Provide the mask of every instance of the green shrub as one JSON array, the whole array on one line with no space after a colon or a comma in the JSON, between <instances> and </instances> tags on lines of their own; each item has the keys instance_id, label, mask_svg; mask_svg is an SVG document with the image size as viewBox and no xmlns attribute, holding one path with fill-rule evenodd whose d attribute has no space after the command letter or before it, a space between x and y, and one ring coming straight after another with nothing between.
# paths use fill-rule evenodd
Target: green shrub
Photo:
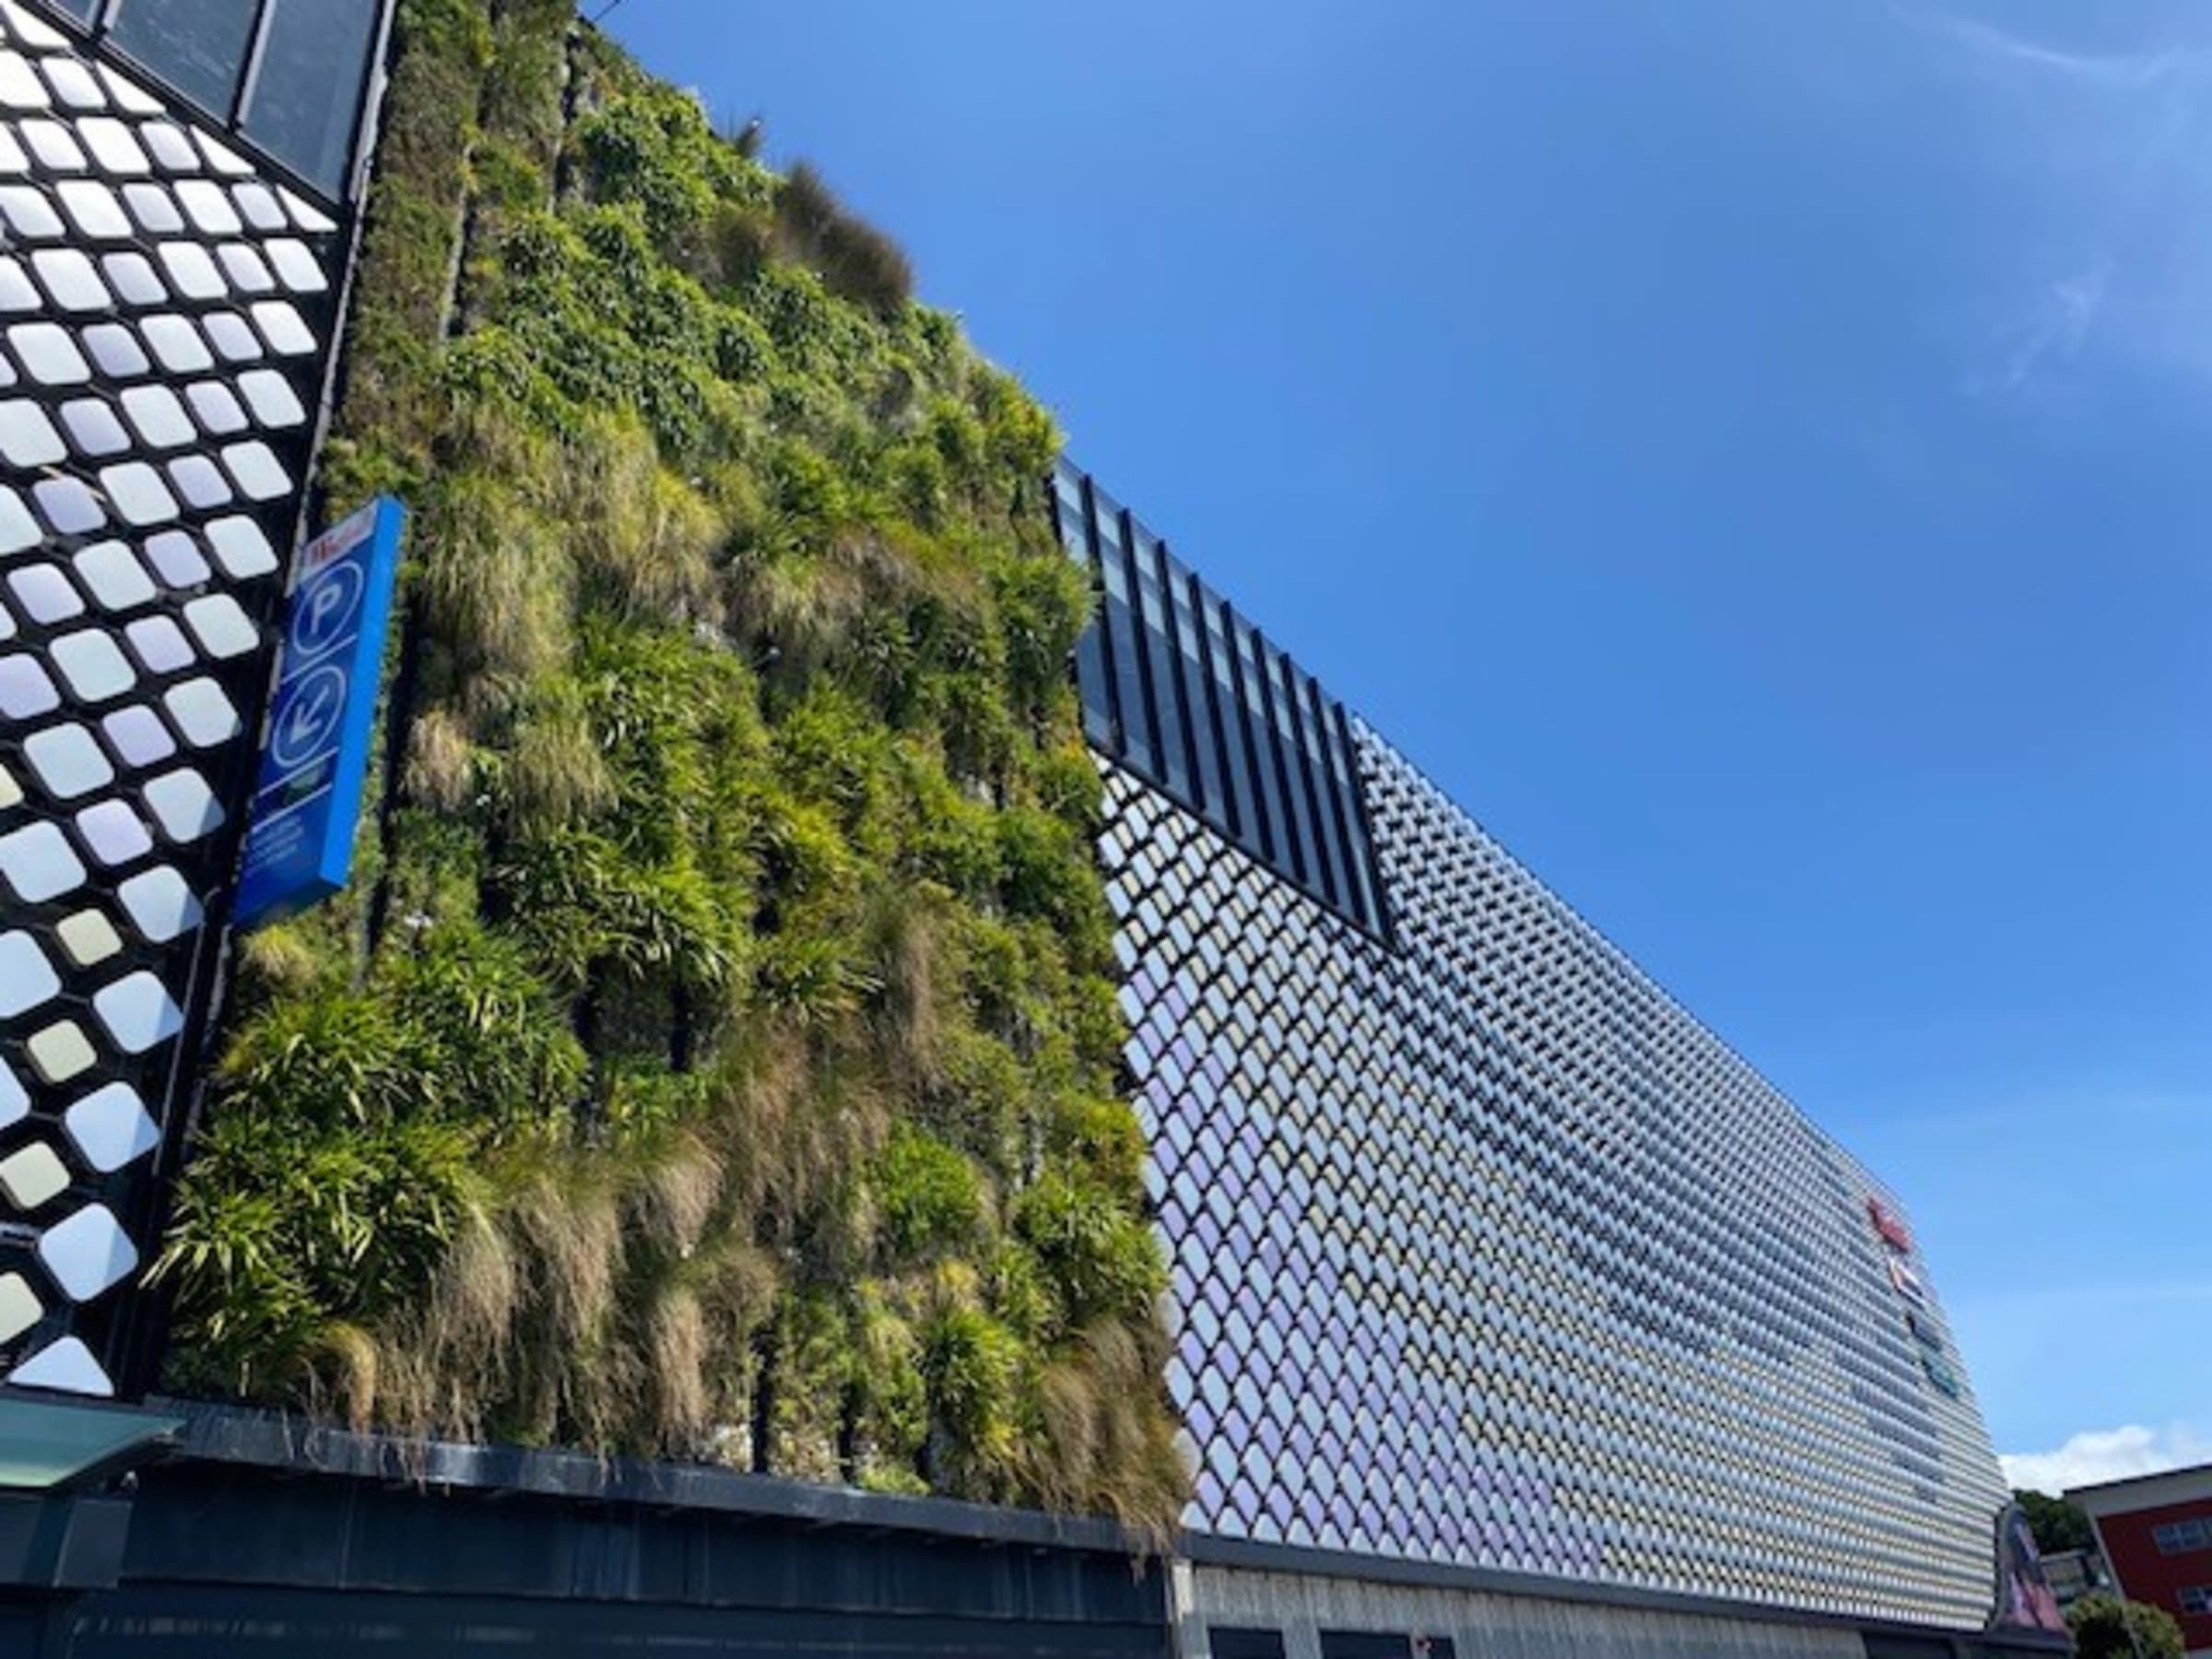
<instances>
[{"instance_id":1,"label":"green shrub","mask_svg":"<svg viewBox=\"0 0 2212 1659\"><path fill-rule=\"evenodd\" d=\"M581 1096L589 1063L545 984L514 942L465 923L430 928L418 951L390 959L378 982L402 1040L404 1063L415 1069L430 1101L442 1111L506 1126L541 1124L565 1112Z\"/></svg>"},{"instance_id":2,"label":"green shrub","mask_svg":"<svg viewBox=\"0 0 2212 1659\"><path fill-rule=\"evenodd\" d=\"M1088 861L1087 845L1065 819L1033 808L1009 807L997 818L1003 871L1002 892L1008 912L1050 924L1057 932L1077 961L1087 965L1104 961L1109 943L1099 879Z\"/></svg>"},{"instance_id":3,"label":"green shrub","mask_svg":"<svg viewBox=\"0 0 2212 1659\"><path fill-rule=\"evenodd\" d=\"M2164 1608L2100 1593L2080 1597L2066 1611L2067 1621L2079 1659L2183 1659L2185 1642L2182 1628Z\"/></svg>"},{"instance_id":4,"label":"green shrub","mask_svg":"<svg viewBox=\"0 0 2212 1659\"><path fill-rule=\"evenodd\" d=\"M928 1330L922 1357L933 1422L931 1459L938 1478L959 1495L984 1500L1000 1495L1012 1474L1019 1445L1021 1344L1008 1329L979 1308L954 1308L940 1314Z\"/></svg>"},{"instance_id":5,"label":"green shrub","mask_svg":"<svg viewBox=\"0 0 2212 1659\"><path fill-rule=\"evenodd\" d=\"M872 1180L885 1240L895 1260L912 1260L971 1242L983 1220L985 1196L974 1168L963 1155L922 1130L901 1124L877 1160Z\"/></svg>"},{"instance_id":6,"label":"green shrub","mask_svg":"<svg viewBox=\"0 0 2212 1659\"><path fill-rule=\"evenodd\" d=\"M1140 1320L1165 1287L1165 1270L1156 1241L1144 1221L1133 1213L1127 1199L1089 1180L1054 1174L1024 1194L1015 1209L1015 1230L1036 1255L1072 1328L1099 1320Z\"/></svg>"}]
</instances>

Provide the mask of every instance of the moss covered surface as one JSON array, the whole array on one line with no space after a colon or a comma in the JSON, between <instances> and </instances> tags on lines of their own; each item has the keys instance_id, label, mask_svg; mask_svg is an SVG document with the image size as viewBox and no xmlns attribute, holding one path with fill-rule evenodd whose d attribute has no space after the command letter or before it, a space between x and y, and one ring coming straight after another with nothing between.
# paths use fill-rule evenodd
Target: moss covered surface
<instances>
[{"instance_id":1,"label":"moss covered surface","mask_svg":"<svg viewBox=\"0 0 2212 1659\"><path fill-rule=\"evenodd\" d=\"M402 1430L717 1459L780 1474L1172 1520L1183 1488L1161 1386L1160 1262L1143 1217L1137 1125L1114 1087L1124 1028L1112 994L1109 920L1088 847L1099 800L1065 669L1086 594L1044 533L1039 492L1056 439L1046 416L936 313L906 300L903 260L805 174L794 189L716 136L691 99L644 76L555 0L405 0L338 419L323 470L328 517L386 488L415 507L387 717L384 798L367 816L351 893L244 943L220 1071L161 1267L178 1298L173 1387L296 1403Z\"/></svg>"}]
</instances>

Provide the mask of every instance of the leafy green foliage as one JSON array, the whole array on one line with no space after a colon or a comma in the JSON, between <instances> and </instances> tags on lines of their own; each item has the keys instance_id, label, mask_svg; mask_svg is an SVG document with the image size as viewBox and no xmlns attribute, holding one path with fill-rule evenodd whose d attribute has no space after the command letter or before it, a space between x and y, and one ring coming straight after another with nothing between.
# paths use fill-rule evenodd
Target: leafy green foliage
<instances>
[{"instance_id":1,"label":"leafy green foliage","mask_svg":"<svg viewBox=\"0 0 2212 1659\"><path fill-rule=\"evenodd\" d=\"M2183 1631L2172 1617L2160 1607L2100 1593L2081 1596L2066 1611L2077 1659L2184 1659Z\"/></svg>"},{"instance_id":2,"label":"leafy green foliage","mask_svg":"<svg viewBox=\"0 0 2212 1659\"><path fill-rule=\"evenodd\" d=\"M1055 1174L1045 1177L1024 1194L1017 1207L1015 1225L1055 1288L1061 1307L1071 1323L1080 1324L1098 1319L1139 1321L1165 1287L1164 1268L1153 1235L1113 1192L1098 1182Z\"/></svg>"},{"instance_id":3,"label":"leafy green foliage","mask_svg":"<svg viewBox=\"0 0 2212 1659\"><path fill-rule=\"evenodd\" d=\"M2035 1490L2016 1489L2013 1495L2027 1518L2039 1552L2047 1555L2064 1551L2094 1549L2096 1546L2093 1529L2087 1514L2074 1504Z\"/></svg>"},{"instance_id":4,"label":"leafy green foliage","mask_svg":"<svg viewBox=\"0 0 2212 1659\"><path fill-rule=\"evenodd\" d=\"M712 134L698 100L672 88L641 85L579 122L574 135L594 194L602 201L636 204L662 238L681 239L706 223L724 202L765 202L770 191L769 178L735 147Z\"/></svg>"},{"instance_id":5,"label":"leafy green foliage","mask_svg":"<svg viewBox=\"0 0 2212 1659\"><path fill-rule=\"evenodd\" d=\"M877 1196L885 1241L892 1260L908 1260L971 1244L983 1219L985 1197L976 1171L966 1157L920 1130L901 1124L874 1164L871 1183Z\"/></svg>"},{"instance_id":6,"label":"leafy green foliage","mask_svg":"<svg viewBox=\"0 0 2212 1659\"><path fill-rule=\"evenodd\" d=\"M1162 1387L1161 1263L1143 1217L1136 1123L1113 1090L1124 1030L1112 993L1109 919L1089 849L1100 801L1065 672L1088 596L1040 525L1038 488L1057 441L1043 411L967 348L951 319L912 303L905 259L803 167L781 181L551 0L405 0L341 402L323 475L333 512L373 488L405 488L418 509L404 575L408 698L390 712L395 785L362 845L365 891L247 942L223 1066L161 1267L178 1293L177 1385L347 1411L359 1424L713 1458L799 1477L1099 1510L1165 1527L1183 1490Z\"/></svg>"}]
</instances>

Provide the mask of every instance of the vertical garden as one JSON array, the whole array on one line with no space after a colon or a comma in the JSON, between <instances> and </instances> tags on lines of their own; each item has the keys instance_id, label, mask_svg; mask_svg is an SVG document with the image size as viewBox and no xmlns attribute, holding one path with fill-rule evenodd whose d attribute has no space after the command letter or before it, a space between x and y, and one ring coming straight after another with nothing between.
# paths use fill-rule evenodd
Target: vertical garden
<instances>
[{"instance_id":1,"label":"vertical garden","mask_svg":"<svg viewBox=\"0 0 2212 1659\"><path fill-rule=\"evenodd\" d=\"M1137 1124L1115 1085L1124 1032L1091 838L1099 797L1065 669L1087 595L1048 536L1039 492L1056 439L1043 412L910 293L903 258L802 167L778 177L552 0L403 0L320 518L388 488L414 508L383 722L384 753L347 896L241 944L220 1054L160 1269L177 1307L172 1390L296 1404L398 1430L683 1456L798 1477L1173 1521L1184 1487L1161 1384L1160 1261L1143 1215Z\"/></svg>"}]
</instances>

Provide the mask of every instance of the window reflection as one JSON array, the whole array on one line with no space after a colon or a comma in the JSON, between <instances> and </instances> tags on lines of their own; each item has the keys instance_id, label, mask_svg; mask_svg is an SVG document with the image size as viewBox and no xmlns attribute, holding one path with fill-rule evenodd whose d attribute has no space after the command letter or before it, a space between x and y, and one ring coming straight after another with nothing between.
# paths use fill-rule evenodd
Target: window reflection
<instances>
[{"instance_id":1,"label":"window reflection","mask_svg":"<svg viewBox=\"0 0 2212 1659\"><path fill-rule=\"evenodd\" d=\"M308 180L336 196L345 182L365 64L372 43L374 7L364 0L276 0L242 122L245 135Z\"/></svg>"},{"instance_id":2,"label":"window reflection","mask_svg":"<svg viewBox=\"0 0 2212 1659\"><path fill-rule=\"evenodd\" d=\"M1129 590L1127 566L1120 523L1120 512L1102 492L1094 496L1094 515L1106 618L1107 648L1112 654L1123 752L1131 764L1149 777L1158 775L1159 764L1143 684L1142 659L1136 648L1136 618Z\"/></svg>"},{"instance_id":3,"label":"window reflection","mask_svg":"<svg viewBox=\"0 0 2212 1659\"><path fill-rule=\"evenodd\" d=\"M243 69L253 20L253 0L116 0L108 20L112 42L152 74L208 112L228 119Z\"/></svg>"},{"instance_id":4,"label":"window reflection","mask_svg":"<svg viewBox=\"0 0 2212 1659\"><path fill-rule=\"evenodd\" d=\"M1175 605L1176 657L1182 694L1186 703L1193 741L1194 761L1200 799L1233 835L1238 828L1237 805L1226 795L1218 749L1218 711L1214 704L1201 635L1201 619L1193 607L1197 596L1196 584L1186 577L1171 576Z\"/></svg>"},{"instance_id":5,"label":"window reflection","mask_svg":"<svg viewBox=\"0 0 2212 1659\"><path fill-rule=\"evenodd\" d=\"M1312 795L1297 730L1297 711L1283 657L1263 644L1263 671L1266 675L1265 698L1277 745L1300 874L1318 884L1332 899L1335 896L1333 879L1321 856Z\"/></svg>"},{"instance_id":6,"label":"window reflection","mask_svg":"<svg viewBox=\"0 0 2212 1659\"><path fill-rule=\"evenodd\" d=\"M1078 639L1076 654L1078 688L1087 739L1099 748L1113 748L1112 696L1101 632L1095 617ZM1088 526L1080 480L1064 469L1055 474L1052 504L1055 532L1067 554L1088 572L1095 591L1099 581L1097 567L1090 551Z\"/></svg>"},{"instance_id":7,"label":"window reflection","mask_svg":"<svg viewBox=\"0 0 2212 1659\"><path fill-rule=\"evenodd\" d=\"M1323 863L1329 872L1332 893L1350 904L1354 888L1346 865L1340 829L1341 807L1323 747L1320 701L1313 682L1291 666L1288 676L1292 710L1299 733L1302 761L1313 793L1317 810L1316 823Z\"/></svg>"},{"instance_id":8,"label":"window reflection","mask_svg":"<svg viewBox=\"0 0 2212 1659\"><path fill-rule=\"evenodd\" d=\"M1284 787L1285 777L1276 743L1265 683L1253 629L1240 623L1235 631L1235 659L1240 699L1245 706L1247 726L1256 751L1256 769L1260 797L1283 865L1297 880L1305 880L1305 867L1295 822L1289 816Z\"/></svg>"}]
</instances>

